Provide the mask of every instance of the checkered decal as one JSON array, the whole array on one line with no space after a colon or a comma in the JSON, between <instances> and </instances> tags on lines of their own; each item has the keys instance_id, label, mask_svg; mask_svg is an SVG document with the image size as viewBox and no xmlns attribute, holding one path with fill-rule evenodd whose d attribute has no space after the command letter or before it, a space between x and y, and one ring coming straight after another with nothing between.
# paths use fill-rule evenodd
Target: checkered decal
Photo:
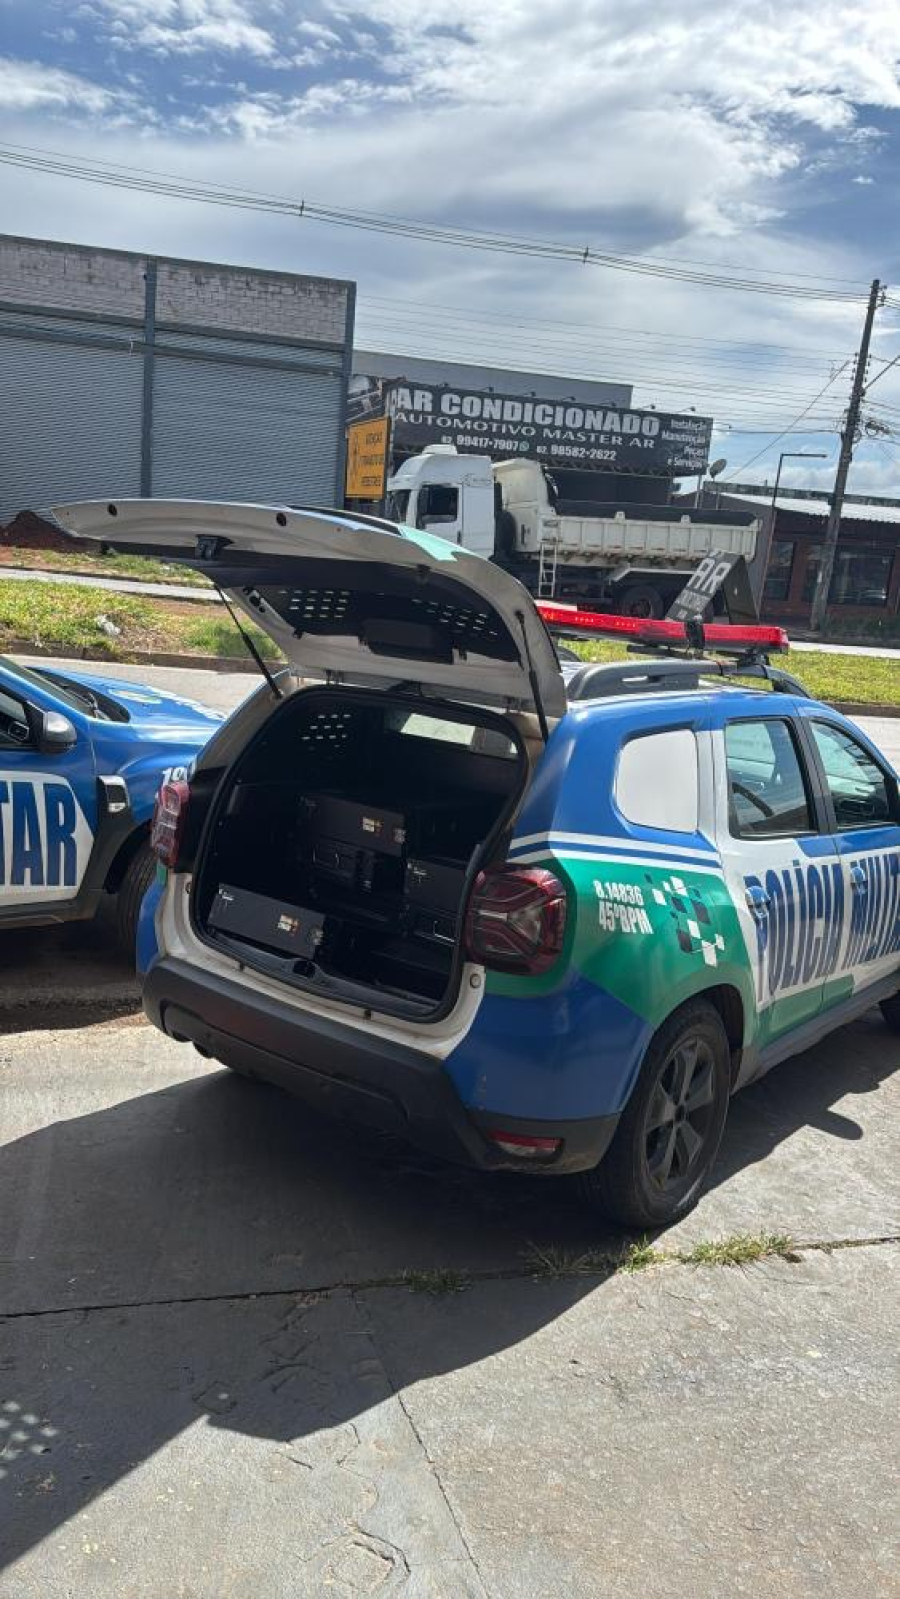
<instances>
[{"instance_id":1,"label":"checkered decal","mask_svg":"<svg viewBox=\"0 0 900 1599\"><path fill-rule=\"evenodd\" d=\"M699 889L687 886L681 878L675 876L663 880L662 889L655 886L653 879L648 873L646 877L654 903L667 908L675 924L678 947L686 954L701 954L706 965L717 966L720 953L724 951L724 940L721 935L712 931L710 914Z\"/></svg>"}]
</instances>

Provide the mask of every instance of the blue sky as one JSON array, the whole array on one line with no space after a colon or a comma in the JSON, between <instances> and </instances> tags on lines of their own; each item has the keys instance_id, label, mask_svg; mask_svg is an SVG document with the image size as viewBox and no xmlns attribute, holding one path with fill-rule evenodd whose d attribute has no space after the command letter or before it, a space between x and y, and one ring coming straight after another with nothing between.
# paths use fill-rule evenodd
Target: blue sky
<instances>
[{"instance_id":1,"label":"blue sky","mask_svg":"<svg viewBox=\"0 0 900 1599\"><path fill-rule=\"evenodd\" d=\"M759 0L672 0L654 7L628 0L370 0L363 11L338 0L28 0L0 0L0 139L357 208L716 265L828 276L855 285L900 280L900 7L892 0L797 0L789 7ZM794 421L858 344L861 307L771 299L550 262L529 262L104 189L0 167L4 226L8 231L352 277L359 281L359 344L633 381L639 401L716 416L716 451L751 478L765 479L784 447L829 451L829 461L786 464L786 480L828 482L837 445L833 434L794 433L767 447L767 436ZM900 363L873 391L871 416L896 432L860 446L849 487L900 495ZM843 372L796 427L834 424L840 415L848 375ZM884 360L900 352L900 314L889 307L879 314L874 350Z\"/></svg>"}]
</instances>

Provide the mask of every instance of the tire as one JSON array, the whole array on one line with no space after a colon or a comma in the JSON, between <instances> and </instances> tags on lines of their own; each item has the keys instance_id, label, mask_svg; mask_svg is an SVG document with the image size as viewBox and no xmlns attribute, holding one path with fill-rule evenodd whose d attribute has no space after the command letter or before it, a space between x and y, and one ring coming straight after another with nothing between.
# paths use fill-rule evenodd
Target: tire
<instances>
[{"instance_id":1,"label":"tire","mask_svg":"<svg viewBox=\"0 0 900 1599\"><path fill-rule=\"evenodd\" d=\"M647 619L661 619L665 612L665 601L661 590L651 584L635 584L624 588L618 600L617 608L620 614Z\"/></svg>"},{"instance_id":2,"label":"tire","mask_svg":"<svg viewBox=\"0 0 900 1599\"><path fill-rule=\"evenodd\" d=\"M116 939L123 953L135 960L138 922L142 900L154 877L157 862L148 842L144 842L139 845L130 862L121 881L116 900Z\"/></svg>"},{"instance_id":3,"label":"tire","mask_svg":"<svg viewBox=\"0 0 900 1599\"><path fill-rule=\"evenodd\" d=\"M880 1002L880 1009L887 1024L891 1030L900 1033L900 993Z\"/></svg>"},{"instance_id":4,"label":"tire","mask_svg":"<svg viewBox=\"0 0 900 1599\"><path fill-rule=\"evenodd\" d=\"M709 1002L691 1001L664 1022L648 1047L637 1081L603 1162L579 1178L583 1197L609 1217L632 1229L655 1229L675 1222L694 1207L714 1164L724 1128L731 1085L731 1051L720 1016Z\"/></svg>"}]
</instances>

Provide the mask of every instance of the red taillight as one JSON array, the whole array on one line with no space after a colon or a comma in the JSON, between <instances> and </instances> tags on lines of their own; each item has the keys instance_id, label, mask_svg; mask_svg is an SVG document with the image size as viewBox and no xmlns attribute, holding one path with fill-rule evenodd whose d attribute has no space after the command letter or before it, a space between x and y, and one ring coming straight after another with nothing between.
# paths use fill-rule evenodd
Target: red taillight
<instances>
[{"instance_id":1,"label":"red taillight","mask_svg":"<svg viewBox=\"0 0 900 1599\"><path fill-rule=\"evenodd\" d=\"M536 600L536 607L550 631L610 637L624 636L637 643L687 643L687 637L684 622L657 620L588 611L574 605ZM780 651L789 649L789 638L784 629L776 626L750 625L746 626L721 623L703 623L704 644L722 649Z\"/></svg>"},{"instance_id":2,"label":"red taillight","mask_svg":"<svg viewBox=\"0 0 900 1599\"><path fill-rule=\"evenodd\" d=\"M184 830L190 796L189 784L184 780L164 782L158 791L155 803L151 831L151 847L162 864L170 869L175 867Z\"/></svg>"},{"instance_id":3,"label":"red taillight","mask_svg":"<svg viewBox=\"0 0 900 1599\"><path fill-rule=\"evenodd\" d=\"M487 1129L486 1137L506 1154L519 1158L535 1158L547 1159L557 1154L563 1143L562 1138L540 1137L511 1132L501 1129Z\"/></svg>"},{"instance_id":4,"label":"red taillight","mask_svg":"<svg viewBox=\"0 0 900 1599\"><path fill-rule=\"evenodd\" d=\"M466 947L469 958L495 970L516 973L541 973L552 965L562 952L567 912L566 886L552 873L544 869L505 867L479 874L466 912Z\"/></svg>"}]
</instances>

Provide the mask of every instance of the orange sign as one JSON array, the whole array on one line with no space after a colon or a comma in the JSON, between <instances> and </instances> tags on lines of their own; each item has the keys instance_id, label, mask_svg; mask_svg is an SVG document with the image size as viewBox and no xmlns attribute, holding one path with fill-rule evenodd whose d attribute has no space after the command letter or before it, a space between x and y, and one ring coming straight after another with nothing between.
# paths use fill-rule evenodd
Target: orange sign
<instances>
[{"instance_id":1,"label":"orange sign","mask_svg":"<svg viewBox=\"0 0 900 1599\"><path fill-rule=\"evenodd\" d=\"M347 444L345 494L348 499L380 500L385 493L390 437L390 418L382 417L352 423L347 429Z\"/></svg>"}]
</instances>

